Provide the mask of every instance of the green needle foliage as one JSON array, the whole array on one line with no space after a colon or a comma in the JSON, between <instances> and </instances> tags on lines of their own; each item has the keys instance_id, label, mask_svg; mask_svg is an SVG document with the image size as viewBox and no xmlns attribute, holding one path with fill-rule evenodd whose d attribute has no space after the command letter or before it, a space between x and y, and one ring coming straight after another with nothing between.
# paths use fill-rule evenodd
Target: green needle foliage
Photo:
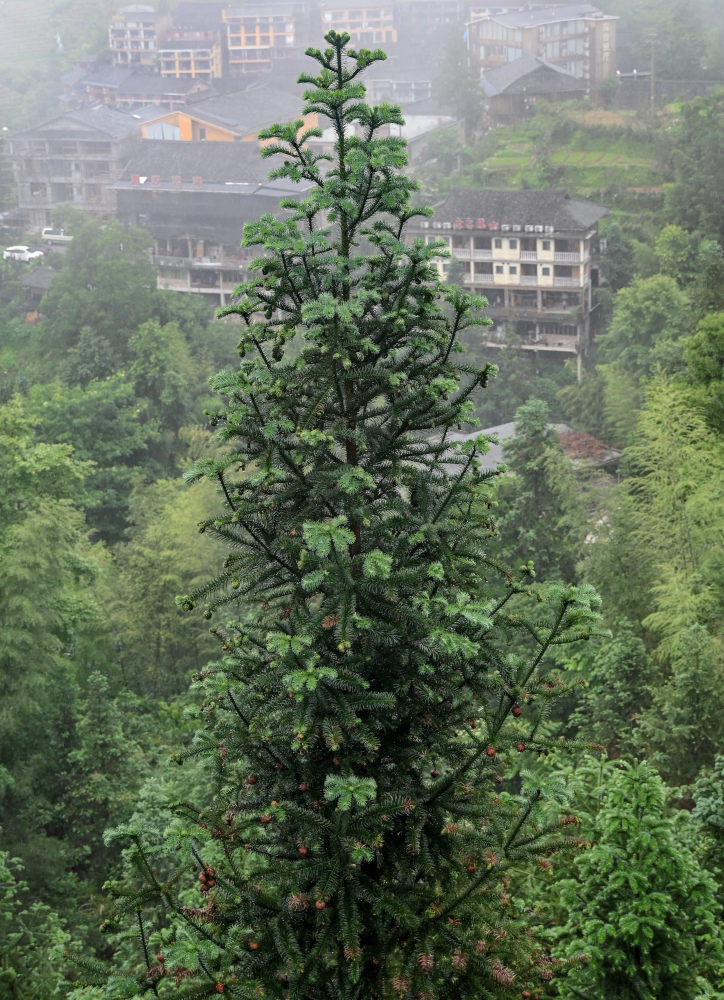
<instances>
[{"instance_id":1,"label":"green needle foliage","mask_svg":"<svg viewBox=\"0 0 724 1000\"><path fill-rule=\"evenodd\" d=\"M698 862L686 812L674 817L665 811L666 788L650 764L622 764L619 771L610 773L604 788L605 799L592 831L596 842L574 862L575 877L563 882L561 899L569 917L559 932L569 957L585 943L587 960L573 965L573 970L558 993L566 1000L603 998L675 1000L701 1000L709 996L722 996L709 990L723 983L724 963L715 880Z\"/></svg>"},{"instance_id":2,"label":"green needle foliage","mask_svg":"<svg viewBox=\"0 0 724 1000\"><path fill-rule=\"evenodd\" d=\"M237 289L237 302L225 310L241 320L240 365L213 380L226 404L212 417L228 452L200 464L190 478L207 477L219 485L224 509L202 525L229 550L220 576L180 601L187 609L201 603L222 645L222 659L204 672L206 728L188 753L209 755L216 779L210 807L181 806L194 853L180 880L165 876L169 866L146 852L138 831L129 831L144 887L123 897L142 922L156 896L173 916L160 963L144 932L145 988L192 997L226 993L237 998L480 998L506 995L526 974L502 959L506 869L552 847L551 828L529 829L537 791L508 805L496 795L505 754L544 749L534 734L554 688L544 675L545 654L552 646L588 636L595 630L595 593L559 586L547 592L491 563L490 473L482 471L483 438L453 446L447 434L473 418L472 393L487 383L492 367L467 365L456 338L470 325L483 323L482 302L437 281L433 260L441 247L405 239L405 224L428 210L412 207L404 141L388 134L402 122L398 108L367 106L359 75L383 53L348 49L349 36L329 32L327 50L307 52L321 65L317 76L304 76L306 110L328 117L337 138L333 157L311 152L300 121L267 130L265 154L283 158L273 175L305 182L311 189L306 201L287 203L284 221L267 216L245 229L244 244L261 247L254 278ZM514 609L536 607L533 621Z\"/></svg>"}]
</instances>

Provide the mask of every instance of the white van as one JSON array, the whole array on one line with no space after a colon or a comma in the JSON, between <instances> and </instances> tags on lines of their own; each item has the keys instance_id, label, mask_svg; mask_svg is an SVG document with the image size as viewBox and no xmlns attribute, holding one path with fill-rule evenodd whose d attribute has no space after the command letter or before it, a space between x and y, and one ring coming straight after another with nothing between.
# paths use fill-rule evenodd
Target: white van
<instances>
[{"instance_id":1,"label":"white van","mask_svg":"<svg viewBox=\"0 0 724 1000\"><path fill-rule=\"evenodd\" d=\"M72 236L65 233L63 229L56 229L47 227L42 230L41 237L43 242L47 244L66 244L70 242L72 238Z\"/></svg>"}]
</instances>

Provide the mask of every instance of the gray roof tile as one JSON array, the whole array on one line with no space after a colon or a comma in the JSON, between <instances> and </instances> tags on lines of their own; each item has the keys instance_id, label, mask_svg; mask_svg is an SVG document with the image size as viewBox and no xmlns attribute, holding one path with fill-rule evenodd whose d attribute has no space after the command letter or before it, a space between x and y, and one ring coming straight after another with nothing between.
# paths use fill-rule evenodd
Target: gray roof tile
<instances>
[{"instance_id":1,"label":"gray roof tile","mask_svg":"<svg viewBox=\"0 0 724 1000\"><path fill-rule=\"evenodd\" d=\"M529 54L525 54L519 58L487 71L481 81L484 90L490 96L505 93L515 93L526 89L533 93L542 93L579 92L585 89L585 83L569 73Z\"/></svg>"},{"instance_id":2,"label":"gray roof tile","mask_svg":"<svg viewBox=\"0 0 724 1000\"><path fill-rule=\"evenodd\" d=\"M607 208L589 201L569 197L564 190L467 189L459 188L452 190L444 200L434 205L434 216L432 221L453 221L457 218L483 218L509 224L554 226L556 232L574 232L587 230L609 212Z\"/></svg>"},{"instance_id":3,"label":"gray roof tile","mask_svg":"<svg viewBox=\"0 0 724 1000\"><path fill-rule=\"evenodd\" d=\"M200 99L187 109L189 113L206 120L212 124L216 123L234 130L243 135L254 133L277 122L283 123L294 120L300 117L302 110L301 94L288 93L268 85L255 85L242 91Z\"/></svg>"}]
</instances>

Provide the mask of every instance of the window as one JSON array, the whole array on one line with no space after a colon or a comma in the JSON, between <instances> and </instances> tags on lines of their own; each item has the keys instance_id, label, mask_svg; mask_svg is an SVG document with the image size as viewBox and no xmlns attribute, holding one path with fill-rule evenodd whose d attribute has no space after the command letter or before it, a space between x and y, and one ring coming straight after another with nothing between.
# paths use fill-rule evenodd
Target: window
<instances>
[{"instance_id":1,"label":"window","mask_svg":"<svg viewBox=\"0 0 724 1000\"><path fill-rule=\"evenodd\" d=\"M550 276L550 267L548 266L544 266L541 268L541 272L542 276Z\"/></svg>"},{"instance_id":2,"label":"window","mask_svg":"<svg viewBox=\"0 0 724 1000\"><path fill-rule=\"evenodd\" d=\"M509 273L512 275L517 275L518 271L517 265L509 265Z\"/></svg>"},{"instance_id":3,"label":"window","mask_svg":"<svg viewBox=\"0 0 724 1000\"><path fill-rule=\"evenodd\" d=\"M502 239L497 237L494 241L494 245L495 249L502 249L502 244L503 246Z\"/></svg>"},{"instance_id":4,"label":"window","mask_svg":"<svg viewBox=\"0 0 724 1000\"><path fill-rule=\"evenodd\" d=\"M517 250L518 246L518 240L516 239L510 239L509 242L509 248L512 250Z\"/></svg>"},{"instance_id":5,"label":"window","mask_svg":"<svg viewBox=\"0 0 724 1000\"><path fill-rule=\"evenodd\" d=\"M495 273L498 274L503 274L504 272L504 268L502 264L496 264L495 269Z\"/></svg>"},{"instance_id":6,"label":"window","mask_svg":"<svg viewBox=\"0 0 724 1000\"><path fill-rule=\"evenodd\" d=\"M542 240L541 243L541 247L543 251L550 251L551 249L551 241L549 240Z\"/></svg>"}]
</instances>

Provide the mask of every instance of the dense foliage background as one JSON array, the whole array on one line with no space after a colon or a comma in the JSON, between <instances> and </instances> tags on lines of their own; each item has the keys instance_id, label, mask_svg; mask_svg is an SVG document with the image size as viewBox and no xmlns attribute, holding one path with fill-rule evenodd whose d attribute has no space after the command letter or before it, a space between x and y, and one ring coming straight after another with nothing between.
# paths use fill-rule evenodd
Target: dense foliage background
<instances>
[{"instance_id":1,"label":"dense foliage background","mask_svg":"<svg viewBox=\"0 0 724 1000\"><path fill-rule=\"evenodd\" d=\"M570 371L536 361L512 344L493 358L501 372L478 409L483 427L515 418L517 435L505 454L511 472L495 488L499 559L514 566L532 559L539 577L593 585L600 593L611 639L560 652L552 683L563 691L543 724L546 740L588 741L590 753L581 760L558 750L535 778L547 789L547 817L574 817L578 847L518 873L509 890L511 920L524 922L546 946L535 996L670 997L685 1000L722 996L721 903L724 878L724 646L723 634L724 231L720 214L723 94L716 93L662 112L645 126L656 172L644 193L615 168L605 177L580 175L579 192L610 204L602 297L607 318L595 361L579 384ZM36 323L26 323L25 263L3 262L0 286L0 453L4 487L0 501L0 827L0 996L30 1000L69 996L80 975L69 954L125 965L143 979L144 964L135 929L115 923L103 884L128 872L132 856L117 842L104 843L103 830L131 820L187 845L188 828L166 805L175 798L203 798L208 779L201 766L169 764L171 751L189 742L198 723L197 695L185 693L215 652L200 617L184 615L173 601L215 573L215 545L195 532L216 502L212 487L183 487L179 477L197 458L215 452L203 411L212 404L206 380L223 366L237 363L238 328L212 318L199 300L156 290L146 234L78 219ZM562 419L624 452L616 475L570 463L548 425ZM558 153L592 135L562 115L533 120ZM518 169L531 184L577 182L554 158ZM460 166L480 183L488 176L492 149L468 147ZM424 179L431 191L446 187L443 156ZM511 760L502 795L520 791L519 765ZM161 955L169 940L161 929L147 944Z\"/></svg>"}]
</instances>

